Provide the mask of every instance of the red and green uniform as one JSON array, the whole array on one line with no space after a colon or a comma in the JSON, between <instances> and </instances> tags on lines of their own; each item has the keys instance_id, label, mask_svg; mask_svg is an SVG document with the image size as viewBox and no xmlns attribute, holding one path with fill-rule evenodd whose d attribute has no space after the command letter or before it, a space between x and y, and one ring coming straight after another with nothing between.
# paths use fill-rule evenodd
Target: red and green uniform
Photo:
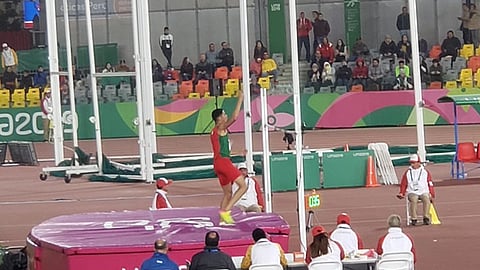
<instances>
[{"instance_id":1,"label":"red and green uniform","mask_svg":"<svg viewBox=\"0 0 480 270\"><path fill-rule=\"evenodd\" d=\"M230 158L230 145L228 135L221 136L218 132L217 126L212 129L210 137L213 151L213 162L214 170L216 174L219 179L221 185L224 186L233 183L240 175L241 177L241 172L234 166Z\"/></svg>"}]
</instances>

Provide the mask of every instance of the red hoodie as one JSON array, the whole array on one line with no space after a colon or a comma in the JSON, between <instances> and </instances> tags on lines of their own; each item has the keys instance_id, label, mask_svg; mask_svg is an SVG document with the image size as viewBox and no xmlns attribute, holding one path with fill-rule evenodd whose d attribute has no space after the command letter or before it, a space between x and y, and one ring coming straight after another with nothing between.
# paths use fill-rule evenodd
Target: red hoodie
<instances>
[{"instance_id":1,"label":"red hoodie","mask_svg":"<svg viewBox=\"0 0 480 270\"><path fill-rule=\"evenodd\" d=\"M352 78L357 79L363 79L368 78L368 69L367 65L366 67L363 58L357 58L355 68L353 69ZM363 63L362 67L361 65L360 67L360 63Z\"/></svg>"}]
</instances>

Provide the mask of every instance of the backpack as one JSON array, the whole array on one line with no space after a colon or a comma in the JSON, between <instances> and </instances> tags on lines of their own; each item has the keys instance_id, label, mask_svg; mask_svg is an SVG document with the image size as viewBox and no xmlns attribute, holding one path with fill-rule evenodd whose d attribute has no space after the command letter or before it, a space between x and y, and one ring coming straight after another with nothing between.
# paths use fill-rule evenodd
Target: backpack
<instances>
[{"instance_id":1,"label":"backpack","mask_svg":"<svg viewBox=\"0 0 480 270\"><path fill-rule=\"evenodd\" d=\"M24 247L20 250L6 249L0 262L0 270L27 270L28 262L26 252L26 247Z\"/></svg>"}]
</instances>

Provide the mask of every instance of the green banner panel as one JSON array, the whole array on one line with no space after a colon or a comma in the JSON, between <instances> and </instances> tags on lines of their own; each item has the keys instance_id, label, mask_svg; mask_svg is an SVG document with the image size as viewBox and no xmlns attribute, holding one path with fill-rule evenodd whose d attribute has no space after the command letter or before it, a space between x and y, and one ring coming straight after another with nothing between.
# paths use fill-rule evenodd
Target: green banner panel
<instances>
[{"instance_id":1,"label":"green banner panel","mask_svg":"<svg viewBox=\"0 0 480 270\"><path fill-rule=\"evenodd\" d=\"M109 61L114 67L119 63L118 58L118 45L115 43L111 43L109 44L99 44L94 46L95 60L95 65L98 67L103 67ZM88 46L78 46L77 49L77 68L89 68L89 61Z\"/></svg>"},{"instance_id":2,"label":"green banner panel","mask_svg":"<svg viewBox=\"0 0 480 270\"><path fill-rule=\"evenodd\" d=\"M286 45L286 30L285 11L285 7L284 0L268 0L268 15L269 47L269 51L271 56L275 53L282 53L284 57L284 61L286 61L287 50Z\"/></svg>"},{"instance_id":3,"label":"green banner panel","mask_svg":"<svg viewBox=\"0 0 480 270\"><path fill-rule=\"evenodd\" d=\"M344 0L344 15L345 25L346 43L349 48L352 48L357 38L361 37L360 4L360 0Z\"/></svg>"},{"instance_id":4,"label":"green banner panel","mask_svg":"<svg viewBox=\"0 0 480 270\"><path fill-rule=\"evenodd\" d=\"M323 188L356 187L365 186L367 166L367 161L369 156L373 156L373 150L356 150L345 152L341 151L335 152L329 152L323 153L322 163L323 165Z\"/></svg>"},{"instance_id":5,"label":"green banner panel","mask_svg":"<svg viewBox=\"0 0 480 270\"><path fill-rule=\"evenodd\" d=\"M273 192L280 191L291 191L297 189L296 176L296 155L292 154L272 154L270 157L271 185ZM305 189L318 189L320 186L320 175L318 154L314 153L306 153L303 155L304 163L304 176Z\"/></svg>"}]
</instances>

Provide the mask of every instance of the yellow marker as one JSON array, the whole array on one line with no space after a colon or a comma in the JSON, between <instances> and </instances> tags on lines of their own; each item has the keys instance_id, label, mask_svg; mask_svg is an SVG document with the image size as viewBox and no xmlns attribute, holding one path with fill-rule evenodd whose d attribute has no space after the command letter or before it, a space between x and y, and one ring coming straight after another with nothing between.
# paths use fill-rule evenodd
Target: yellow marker
<instances>
[{"instance_id":1,"label":"yellow marker","mask_svg":"<svg viewBox=\"0 0 480 270\"><path fill-rule=\"evenodd\" d=\"M434 203L430 204L429 215L430 213L431 220L431 224L434 225L440 225L441 223L441 221L439 219L433 204Z\"/></svg>"}]
</instances>

